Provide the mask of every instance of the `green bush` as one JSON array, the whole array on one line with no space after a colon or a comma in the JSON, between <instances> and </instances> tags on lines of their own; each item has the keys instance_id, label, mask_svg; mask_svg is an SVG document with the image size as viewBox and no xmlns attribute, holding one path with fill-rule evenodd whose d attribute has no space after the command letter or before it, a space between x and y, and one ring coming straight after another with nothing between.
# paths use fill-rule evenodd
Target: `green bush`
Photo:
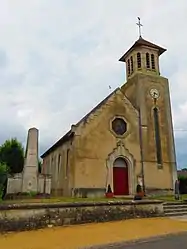
<instances>
[{"instance_id":1,"label":"green bush","mask_svg":"<svg viewBox=\"0 0 187 249\"><path fill-rule=\"evenodd\" d=\"M179 175L178 177L179 183L179 189L181 194L187 194L187 176L183 175Z\"/></svg>"},{"instance_id":2,"label":"green bush","mask_svg":"<svg viewBox=\"0 0 187 249\"><path fill-rule=\"evenodd\" d=\"M184 181L182 180L187 180L187 176L179 175L178 178L179 182L180 180Z\"/></svg>"}]
</instances>

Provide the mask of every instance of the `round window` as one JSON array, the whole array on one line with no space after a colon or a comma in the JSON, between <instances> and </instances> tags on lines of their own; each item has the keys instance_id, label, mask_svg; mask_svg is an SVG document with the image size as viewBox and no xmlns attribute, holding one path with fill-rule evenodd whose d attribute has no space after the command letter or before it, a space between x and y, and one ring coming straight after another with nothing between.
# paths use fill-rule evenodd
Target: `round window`
<instances>
[{"instance_id":1,"label":"round window","mask_svg":"<svg viewBox=\"0 0 187 249\"><path fill-rule=\"evenodd\" d=\"M118 135L123 135L127 130L127 125L125 121L121 118L117 118L113 120L112 123L112 130Z\"/></svg>"}]
</instances>

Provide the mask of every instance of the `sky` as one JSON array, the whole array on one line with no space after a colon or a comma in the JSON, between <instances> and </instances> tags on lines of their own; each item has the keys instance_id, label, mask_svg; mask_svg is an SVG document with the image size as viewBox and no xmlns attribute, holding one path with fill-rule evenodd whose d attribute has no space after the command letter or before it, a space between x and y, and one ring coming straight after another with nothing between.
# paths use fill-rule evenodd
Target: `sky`
<instances>
[{"instance_id":1,"label":"sky","mask_svg":"<svg viewBox=\"0 0 187 249\"><path fill-rule=\"evenodd\" d=\"M169 79L170 87L178 166L179 168L187 166L187 152L186 148L187 138L187 81L187 49L186 42L187 0L174 1L168 0L143 0L139 1L135 0L128 1L120 0L37 0L28 1L22 0L0 0L0 128L0 144L12 137L17 137L24 145L26 141L27 130L32 127L38 128L40 133L39 141L40 147L40 153L42 153L61 137L74 124L96 105L114 89L124 84L126 80L124 64L117 61L138 38L137 16L141 16L143 38L167 48L167 52L160 57L161 74Z\"/></svg>"}]
</instances>

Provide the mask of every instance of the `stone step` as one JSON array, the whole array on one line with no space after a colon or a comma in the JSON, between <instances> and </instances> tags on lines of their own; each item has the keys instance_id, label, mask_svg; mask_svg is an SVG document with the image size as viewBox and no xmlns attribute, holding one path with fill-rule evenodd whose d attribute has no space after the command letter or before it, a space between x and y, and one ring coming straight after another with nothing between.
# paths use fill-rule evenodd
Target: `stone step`
<instances>
[{"instance_id":1,"label":"stone step","mask_svg":"<svg viewBox=\"0 0 187 249\"><path fill-rule=\"evenodd\" d=\"M170 205L168 206L173 205L177 206L180 205L187 205L187 203L181 202L166 202L162 205L166 206Z\"/></svg>"},{"instance_id":2,"label":"stone step","mask_svg":"<svg viewBox=\"0 0 187 249\"><path fill-rule=\"evenodd\" d=\"M180 216L187 215L187 204L180 202L167 202L169 203L164 203L163 206L165 216Z\"/></svg>"},{"instance_id":3,"label":"stone step","mask_svg":"<svg viewBox=\"0 0 187 249\"><path fill-rule=\"evenodd\" d=\"M173 212L165 213L165 216L182 216L187 215L187 211L185 212Z\"/></svg>"},{"instance_id":4,"label":"stone step","mask_svg":"<svg viewBox=\"0 0 187 249\"><path fill-rule=\"evenodd\" d=\"M187 206L186 205L182 205L176 206L172 205L168 206L170 205L162 207L165 209L163 210L169 210L167 209L172 210L185 209L187 209Z\"/></svg>"},{"instance_id":5,"label":"stone step","mask_svg":"<svg viewBox=\"0 0 187 249\"><path fill-rule=\"evenodd\" d=\"M178 213L183 212L187 212L187 208L183 209L164 209L164 213L170 213L174 212Z\"/></svg>"}]
</instances>

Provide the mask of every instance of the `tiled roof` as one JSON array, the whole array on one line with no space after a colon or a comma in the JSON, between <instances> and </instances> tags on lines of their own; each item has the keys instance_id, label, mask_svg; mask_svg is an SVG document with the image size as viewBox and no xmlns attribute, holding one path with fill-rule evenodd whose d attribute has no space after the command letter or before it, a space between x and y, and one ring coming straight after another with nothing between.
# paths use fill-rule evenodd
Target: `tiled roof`
<instances>
[{"instance_id":1,"label":"tiled roof","mask_svg":"<svg viewBox=\"0 0 187 249\"><path fill-rule=\"evenodd\" d=\"M132 46L119 60L120 61L125 62L126 57L133 49L137 47L146 46L152 48L158 49L159 55L160 55L166 51L167 50L155 44L143 39L144 38L139 38Z\"/></svg>"}]
</instances>

